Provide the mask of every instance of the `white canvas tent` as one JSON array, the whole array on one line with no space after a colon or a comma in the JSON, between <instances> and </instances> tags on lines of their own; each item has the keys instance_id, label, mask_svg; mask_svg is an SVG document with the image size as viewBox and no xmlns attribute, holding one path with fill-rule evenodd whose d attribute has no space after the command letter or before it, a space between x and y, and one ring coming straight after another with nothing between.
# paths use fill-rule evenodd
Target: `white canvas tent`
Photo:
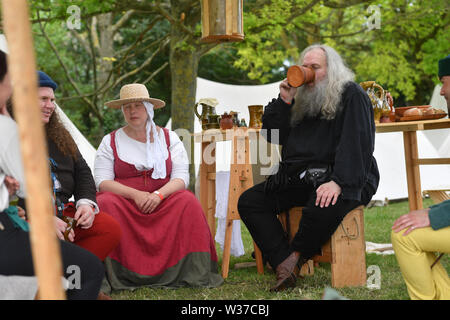
<instances>
[{"instance_id":1,"label":"white canvas tent","mask_svg":"<svg viewBox=\"0 0 450 320\"><path fill-rule=\"evenodd\" d=\"M78 147L83 157L86 161L90 168L93 174L93 172L96 150L78 129L62 110L57 104L56 111L61 120L68 131L69 131Z\"/></svg>"}]
</instances>

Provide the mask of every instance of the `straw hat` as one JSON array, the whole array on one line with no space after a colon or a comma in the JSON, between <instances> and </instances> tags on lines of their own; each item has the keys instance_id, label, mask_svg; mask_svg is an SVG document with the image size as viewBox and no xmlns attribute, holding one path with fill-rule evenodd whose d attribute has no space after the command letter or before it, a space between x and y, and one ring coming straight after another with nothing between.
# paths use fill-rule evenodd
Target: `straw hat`
<instances>
[{"instance_id":1,"label":"straw hat","mask_svg":"<svg viewBox=\"0 0 450 320\"><path fill-rule=\"evenodd\" d=\"M120 93L120 99L107 102L105 104L107 107L119 109L122 105L133 102L139 102L146 101L150 102L154 105L154 109L161 108L165 106L165 102L161 100L150 97L147 89L145 85L136 83L132 84L125 85L121 88Z\"/></svg>"}]
</instances>

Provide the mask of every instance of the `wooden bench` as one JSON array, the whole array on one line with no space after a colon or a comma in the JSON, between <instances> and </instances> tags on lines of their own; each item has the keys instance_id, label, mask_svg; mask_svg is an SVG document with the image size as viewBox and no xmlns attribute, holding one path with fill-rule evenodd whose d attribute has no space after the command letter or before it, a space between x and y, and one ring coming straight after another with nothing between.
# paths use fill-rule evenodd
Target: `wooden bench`
<instances>
[{"instance_id":1,"label":"wooden bench","mask_svg":"<svg viewBox=\"0 0 450 320\"><path fill-rule=\"evenodd\" d=\"M329 241L322 247L321 254L314 257L298 271L302 275L312 275L314 272L314 266L313 262L327 262L331 263L331 270L332 286L336 288L351 286L366 286L366 280L365 240L364 235L364 217L363 206L359 206L347 214ZM294 237L297 232L302 215L302 207L295 207L289 210L290 240ZM258 272L261 273L263 263L259 251L256 255L256 261L258 268ZM286 232L286 213L280 213L279 218Z\"/></svg>"}]
</instances>

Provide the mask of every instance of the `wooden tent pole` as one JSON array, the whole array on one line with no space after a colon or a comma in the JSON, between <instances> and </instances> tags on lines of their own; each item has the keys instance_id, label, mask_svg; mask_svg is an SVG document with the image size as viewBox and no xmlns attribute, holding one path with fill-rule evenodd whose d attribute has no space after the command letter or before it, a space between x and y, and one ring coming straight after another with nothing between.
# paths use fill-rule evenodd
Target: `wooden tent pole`
<instances>
[{"instance_id":1,"label":"wooden tent pole","mask_svg":"<svg viewBox=\"0 0 450 320\"><path fill-rule=\"evenodd\" d=\"M30 237L35 273L38 279L39 289L39 295L41 299L65 299L65 294L62 287L62 266L59 242L56 237L51 199L50 173L48 163L48 156L38 99L37 84L37 75L28 5L26 0L2 0L2 8L4 28L9 47L8 66L13 86L14 113L19 127L22 157L26 182L27 200L27 209L30 222Z\"/></svg>"}]
</instances>

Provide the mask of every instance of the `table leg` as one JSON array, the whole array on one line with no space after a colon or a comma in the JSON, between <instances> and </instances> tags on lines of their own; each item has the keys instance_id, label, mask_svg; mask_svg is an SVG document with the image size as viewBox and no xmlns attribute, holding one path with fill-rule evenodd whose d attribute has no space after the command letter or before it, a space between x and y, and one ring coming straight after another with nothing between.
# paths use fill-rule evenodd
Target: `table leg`
<instances>
[{"instance_id":1,"label":"table leg","mask_svg":"<svg viewBox=\"0 0 450 320\"><path fill-rule=\"evenodd\" d=\"M421 190L420 171L418 161L418 153L417 136L416 131L404 131L403 134L404 143L405 159L406 170L408 191L409 205L411 211L421 209L423 208L423 204Z\"/></svg>"},{"instance_id":2,"label":"table leg","mask_svg":"<svg viewBox=\"0 0 450 320\"><path fill-rule=\"evenodd\" d=\"M232 141L232 147L230 171L230 178L227 213L225 237L222 265L222 276L225 280L228 276L230 257L233 223L236 220L240 220L240 217L237 208L238 201L240 196L244 191L253 186L253 178L250 154L249 138L245 131L235 131Z\"/></svg>"},{"instance_id":3,"label":"table leg","mask_svg":"<svg viewBox=\"0 0 450 320\"><path fill-rule=\"evenodd\" d=\"M201 162L199 170L200 180L200 201L201 205L206 217L213 239L215 238L215 207L216 203L215 198L216 191L215 184L215 174L216 170L215 153L215 142L202 142L201 158ZM205 155L213 157L213 159L205 159ZM211 160L213 160L211 164Z\"/></svg>"}]
</instances>

